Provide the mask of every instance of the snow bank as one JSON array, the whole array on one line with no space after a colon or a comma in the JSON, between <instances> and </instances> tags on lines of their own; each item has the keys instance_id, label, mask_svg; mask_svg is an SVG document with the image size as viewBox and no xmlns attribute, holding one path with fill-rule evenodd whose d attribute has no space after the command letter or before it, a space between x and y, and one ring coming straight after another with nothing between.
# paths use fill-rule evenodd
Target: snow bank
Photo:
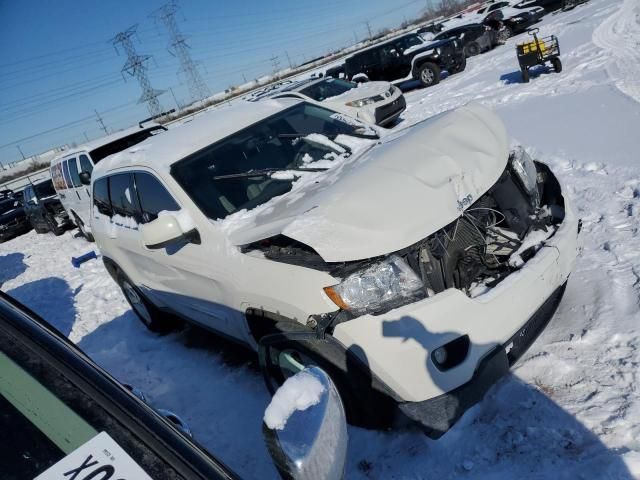
<instances>
[{"instance_id":1,"label":"snow bank","mask_svg":"<svg viewBox=\"0 0 640 480\"><path fill-rule=\"evenodd\" d=\"M310 407L319 403L325 388L319 380L310 373L303 370L292 377L288 378L282 386L277 390L265 412L264 417L264 423L271 429L281 430L285 427L288 420L295 411L303 411Z\"/></svg>"}]
</instances>

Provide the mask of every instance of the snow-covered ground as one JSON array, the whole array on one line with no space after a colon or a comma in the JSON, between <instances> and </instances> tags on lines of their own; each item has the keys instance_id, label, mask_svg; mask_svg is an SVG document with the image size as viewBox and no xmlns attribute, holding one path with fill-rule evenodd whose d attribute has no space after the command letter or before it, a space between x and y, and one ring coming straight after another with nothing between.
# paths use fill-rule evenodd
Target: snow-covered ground
<instances>
[{"instance_id":1,"label":"snow-covered ground","mask_svg":"<svg viewBox=\"0 0 640 480\"><path fill-rule=\"evenodd\" d=\"M565 183L583 219L584 248L557 313L547 329L511 373L438 442L414 432L373 432L351 427L347 478L602 479L640 478L640 132L640 4L638 0L595 0L572 11L545 17L539 33L559 35L564 71L559 74L540 69L529 84L520 83L513 38L505 46L470 60L465 71L432 88L407 92L408 108L397 128L405 128L424 118L475 99L497 110L512 136L540 159L548 162ZM44 316L119 379L142 389L156 406L177 412L190 424L197 440L246 478L277 477L261 438L261 421L270 399L252 355L193 327L161 338L144 330L99 261L92 261L75 270L69 260L96 247L68 232L61 237L31 233L0 245L0 281L2 288Z\"/></svg>"}]
</instances>

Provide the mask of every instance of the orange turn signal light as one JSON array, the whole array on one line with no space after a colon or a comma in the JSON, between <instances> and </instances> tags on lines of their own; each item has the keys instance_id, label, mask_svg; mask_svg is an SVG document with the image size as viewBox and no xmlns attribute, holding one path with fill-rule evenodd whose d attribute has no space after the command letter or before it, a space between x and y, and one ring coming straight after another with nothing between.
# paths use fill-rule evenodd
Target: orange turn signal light
<instances>
[{"instance_id":1,"label":"orange turn signal light","mask_svg":"<svg viewBox=\"0 0 640 480\"><path fill-rule=\"evenodd\" d=\"M325 287L324 290L327 295L331 300L334 303L340 308L343 310L350 310L349 306L345 303L338 293L335 291L333 287Z\"/></svg>"}]
</instances>

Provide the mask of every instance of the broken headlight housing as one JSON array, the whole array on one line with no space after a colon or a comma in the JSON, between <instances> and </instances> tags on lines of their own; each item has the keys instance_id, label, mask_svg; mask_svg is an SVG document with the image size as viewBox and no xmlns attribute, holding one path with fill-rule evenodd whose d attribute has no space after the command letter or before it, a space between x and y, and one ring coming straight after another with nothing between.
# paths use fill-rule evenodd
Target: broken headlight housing
<instances>
[{"instance_id":1,"label":"broken headlight housing","mask_svg":"<svg viewBox=\"0 0 640 480\"><path fill-rule=\"evenodd\" d=\"M510 156L510 162L512 170L515 174L524 189L529 196L532 202L532 206L537 209L540 205L540 194L537 183L537 169L532 159L522 147L518 146L512 152Z\"/></svg>"},{"instance_id":2,"label":"broken headlight housing","mask_svg":"<svg viewBox=\"0 0 640 480\"><path fill-rule=\"evenodd\" d=\"M424 286L422 281L403 258L397 255L392 255L387 258L371 265L344 278L341 283L324 289L331 300L338 306L357 315L379 313L411 302L424 294Z\"/></svg>"}]
</instances>

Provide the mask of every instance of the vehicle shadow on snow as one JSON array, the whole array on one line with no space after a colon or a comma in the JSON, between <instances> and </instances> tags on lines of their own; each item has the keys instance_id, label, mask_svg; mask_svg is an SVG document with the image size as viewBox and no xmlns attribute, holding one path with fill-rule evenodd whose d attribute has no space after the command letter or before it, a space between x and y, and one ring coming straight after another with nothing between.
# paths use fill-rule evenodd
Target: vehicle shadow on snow
<instances>
[{"instance_id":1,"label":"vehicle shadow on snow","mask_svg":"<svg viewBox=\"0 0 640 480\"><path fill-rule=\"evenodd\" d=\"M43 318L65 336L70 334L75 320L76 312L73 298L80 292L81 286L73 291L64 279L56 277L49 277L24 284L6 292L9 295L28 307Z\"/></svg>"},{"instance_id":2,"label":"vehicle shadow on snow","mask_svg":"<svg viewBox=\"0 0 640 480\"><path fill-rule=\"evenodd\" d=\"M200 328L190 325L177 332L164 335L153 334L144 327L131 310L100 326L80 340L78 346L100 365L120 381L139 388L155 408L169 409L178 415L189 425L197 441L227 464L243 478L278 478L262 439L262 418L270 397L261 375L255 353Z\"/></svg>"},{"instance_id":3,"label":"vehicle shadow on snow","mask_svg":"<svg viewBox=\"0 0 640 480\"><path fill-rule=\"evenodd\" d=\"M431 440L422 434L409 431L398 433L369 432L358 428L350 428L350 449L348 470L369 478L412 477L429 473L429 478L454 478L458 475L476 478L553 478L562 479L585 478L613 478L621 480L632 480L634 477L620 456L626 452L611 450L592 432L571 414L558 405L543 391L509 373L489 390L481 402L467 411L457 423L438 440ZM416 319L407 316L384 323L383 336L403 338L407 342L414 342L427 350L459 335L453 332L432 334ZM391 460L398 466L400 458L405 458L400 471L382 471ZM427 363L426 375L437 384L435 369ZM365 352L358 348L358 355L364 365L369 365Z\"/></svg>"},{"instance_id":4,"label":"vehicle shadow on snow","mask_svg":"<svg viewBox=\"0 0 640 480\"><path fill-rule=\"evenodd\" d=\"M517 70L512 72L500 75L500 80L506 85L524 83L522 79L522 74L521 70ZM546 65L538 65L533 67L529 68L530 79L534 79L540 76L548 74L553 73L553 69Z\"/></svg>"},{"instance_id":5,"label":"vehicle shadow on snow","mask_svg":"<svg viewBox=\"0 0 640 480\"><path fill-rule=\"evenodd\" d=\"M0 256L0 288L3 283L16 278L26 271L27 266L24 262L25 255L21 253L12 253Z\"/></svg>"}]
</instances>

